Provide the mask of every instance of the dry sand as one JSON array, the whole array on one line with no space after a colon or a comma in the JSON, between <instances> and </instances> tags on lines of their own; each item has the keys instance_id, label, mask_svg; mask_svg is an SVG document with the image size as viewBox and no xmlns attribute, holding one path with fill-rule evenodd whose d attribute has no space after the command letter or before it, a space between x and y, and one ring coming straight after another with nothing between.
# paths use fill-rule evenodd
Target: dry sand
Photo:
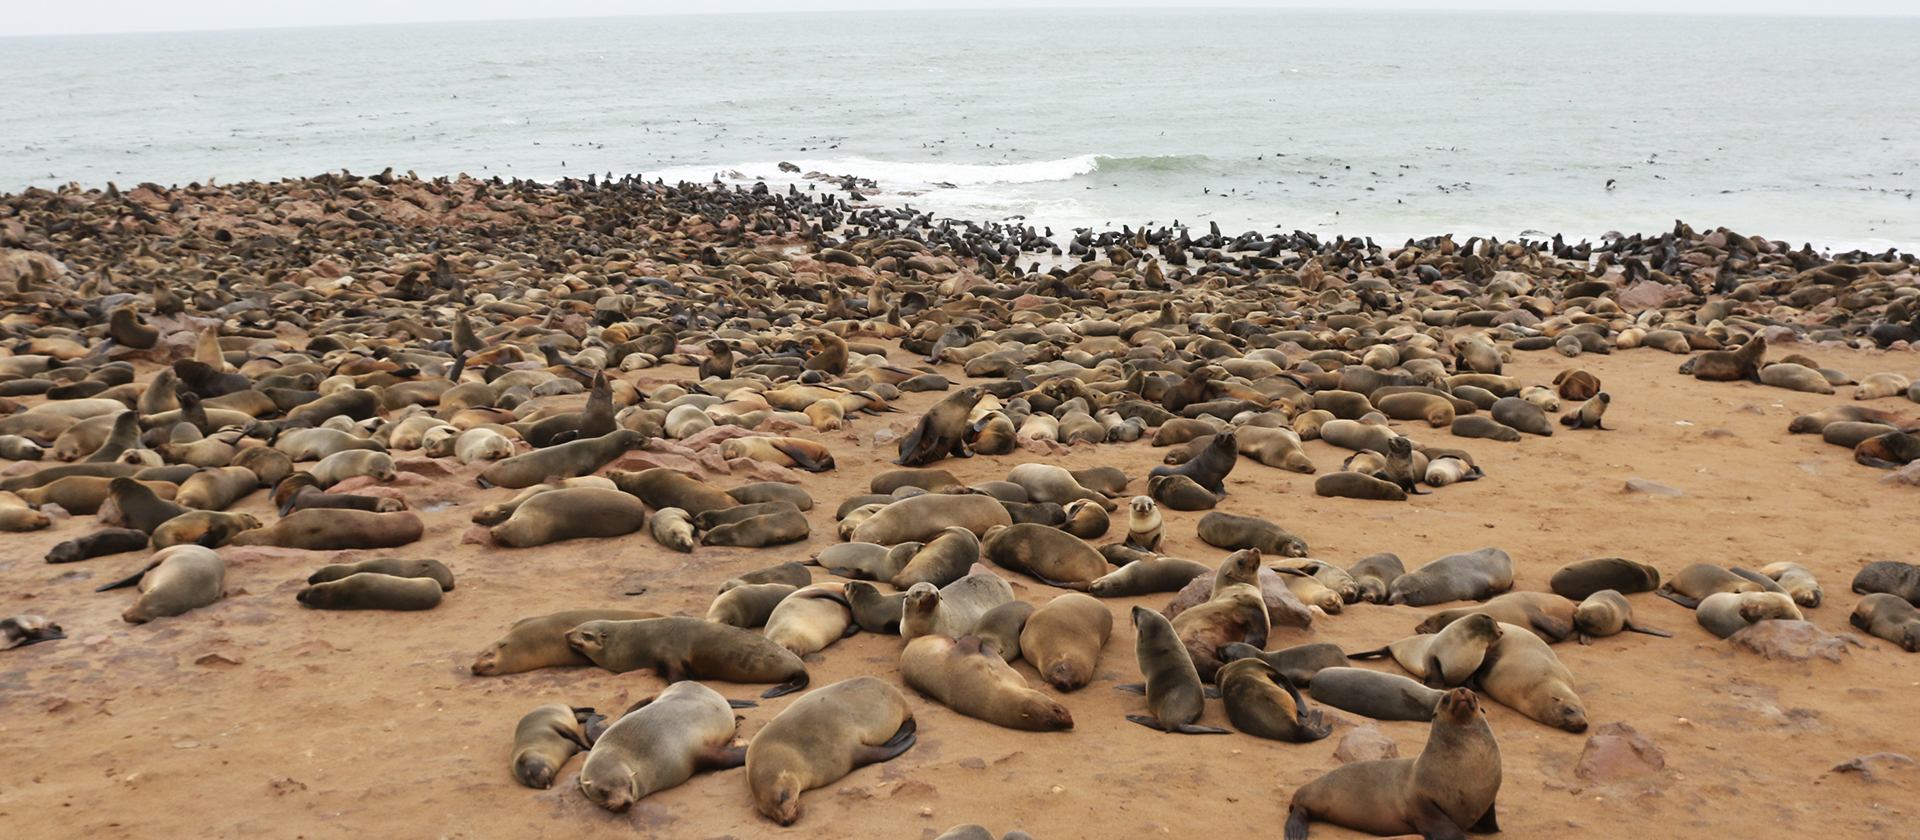
<instances>
[{"instance_id":1,"label":"dry sand","mask_svg":"<svg viewBox=\"0 0 1920 840\"><path fill-rule=\"evenodd\" d=\"M1278 835L1292 789L1336 765L1333 748L1361 720L1332 710L1333 737L1305 745L1229 736L1170 736L1125 721L1145 702L1112 686L1138 680L1128 608L1166 605L1166 595L1112 601L1116 628L1092 685L1061 698L1077 721L1072 732L1038 734L995 728L907 692L919 722L919 744L901 757L805 795L801 822L782 830L753 811L743 769L701 775L617 815L592 806L577 790L578 756L547 792L519 787L508 772L513 724L532 707L555 701L615 711L662 688L659 678L581 667L482 679L467 672L473 655L519 618L572 607L621 606L700 616L720 580L818 551L834 541L833 509L894 458L894 445L871 446L875 431L903 428L939 394L904 399L905 414L857 420L851 431L814 435L834 449L839 469L811 477L813 539L781 548L665 551L643 534L517 550L462 544L473 511L510 493L476 487L474 466L399 486L429 525L421 543L388 553L227 548L229 598L187 615L132 627L117 618L131 592L92 593L145 556L128 554L57 567L40 562L49 546L92 530L90 515L6 539L0 567L6 614L45 613L73 638L0 654L0 836L16 838L647 837L924 838L969 821L1042 838ZM1747 384L1702 383L1674 372L1682 357L1644 348L1578 359L1614 396L1609 432L1570 431L1514 443L1466 440L1408 423L1414 439L1469 449L1488 476L1403 503L1315 498L1309 477L1240 460L1221 510L1265 516L1308 538L1313 556L1342 565L1387 550L1414 566L1447 553L1498 545L1515 557L1519 589L1543 590L1553 569L1579 558L1614 555L1648 560L1668 574L1693 561L1753 567L1794 560L1818 573L1827 599L1807 617L1830 633L1847 632L1853 572L1872 560L1913 560L1917 489L1878 483L1884 472L1853 464L1849 451L1784 431L1791 416L1845 401ZM1683 608L1648 594L1631 597L1641 622L1672 631L1673 639L1631 634L1554 648L1575 675L1592 724L1628 722L1664 753L1664 770L1609 784L1575 775L1587 736L1552 729L1487 702L1505 764L1498 819L1510 837L1920 836L1920 767L1889 767L1873 778L1832 769L1865 753L1920 753L1913 724L1920 698L1920 658L1871 637L1836 661L1768 661L1708 635ZM458 588L428 613L319 612L295 604L306 574L326 562L376 556L438 556L457 572ZM1363 650L1405 635L1430 610L1358 604L1303 631L1278 630L1269 648L1320 640ZM899 638L858 634L809 659L814 686L874 674L898 683ZM1049 461L1073 468L1113 463L1139 479L1165 454L1141 443L1079 447ZM1912 355L1794 348L1858 377L1883 369L1918 374ZM1225 555L1194 537L1198 513L1168 513L1166 553L1213 564ZM967 482L1000 479L1012 465L1044 456L1021 454L939 462ZM1544 383L1570 362L1552 353L1519 353L1507 372ZM741 744L793 699L789 696L741 711ZM1426 723L1380 723L1408 757L1426 740ZM1633 476L1683 489L1676 499L1622 492ZM1018 597L1040 604L1061 592L1011 572ZM1347 454L1317 440L1306 448L1323 473ZM763 687L708 683L732 698L754 698ZM1210 701L1202 724L1229 726L1218 701ZM270 517L263 493L234 508ZM1875 407L1920 414L1904 399L1886 398ZM1315 837L1360 836L1316 823ZM744 479L709 475L722 488ZM1021 662L1034 687L1053 693Z\"/></svg>"}]
</instances>

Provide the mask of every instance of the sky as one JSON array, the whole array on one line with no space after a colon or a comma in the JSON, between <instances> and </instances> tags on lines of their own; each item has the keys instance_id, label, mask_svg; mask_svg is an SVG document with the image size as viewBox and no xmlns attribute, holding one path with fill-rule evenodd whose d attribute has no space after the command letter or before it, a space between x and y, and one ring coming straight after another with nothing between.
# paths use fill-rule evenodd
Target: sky
<instances>
[{"instance_id":1,"label":"sky","mask_svg":"<svg viewBox=\"0 0 1920 840\"><path fill-rule=\"evenodd\" d=\"M424 22L646 15L885 10L1083 8L1336 8L1693 14L1836 15L1920 15L1920 4L1910 0L1358 0L1203 0L1192 4L1161 0L809 0L573 0L557 3L546 0L328 0L297 2L271 0L0 0L0 37L17 36L270 28Z\"/></svg>"}]
</instances>

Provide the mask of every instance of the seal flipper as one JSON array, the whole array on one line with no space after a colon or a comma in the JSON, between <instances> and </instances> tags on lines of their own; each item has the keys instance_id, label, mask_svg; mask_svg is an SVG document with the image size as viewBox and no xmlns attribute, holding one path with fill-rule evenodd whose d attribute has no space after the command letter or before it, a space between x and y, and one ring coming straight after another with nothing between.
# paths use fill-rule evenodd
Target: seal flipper
<instances>
[{"instance_id":1,"label":"seal flipper","mask_svg":"<svg viewBox=\"0 0 1920 840\"><path fill-rule=\"evenodd\" d=\"M741 708L756 708L760 706L756 701L729 699L728 702L730 708L740 709Z\"/></svg>"},{"instance_id":2,"label":"seal flipper","mask_svg":"<svg viewBox=\"0 0 1920 840\"><path fill-rule=\"evenodd\" d=\"M1555 617L1536 611L1529 614L1529 624L1535 630L1543 634L1551 636L1555 641L1563 641L1569 637L1575 632L1575 628Z\"/></svg>"},{"instance_id":3,"label":"seal flipper","mask_svg":"<svg viewBox=\"0 0 1920 840\"><path fill-rule=\"evenodd\" d=\"M549 727L553 733L573 743L582 750L591 750L592 744L586 738L582 731L574 727L561 724L556 722Z\"/></svg>"},{"instance_id":4,"label":"seal flipper","mask_svg":"<svg viewBox=\"0 0 1920 840\"><path fill-rule=\"evenodd\" d=\"M1633 632L1668 638L1672 637L1671 633L1659 630L1655 628L1643 627L1638 625L1632 621L1626 621L1623 629Z\"/></svg>"},{"instance_id":5,"label":"seal flipper","mask_svg":"<svg viewBox=\"0 0 1920 840\"><path fill-rule=\"evenodd\" d=\"M1466 829L1470 832L1482 834L1497 833L1501 830L1497 822L1496 807L1495 803L1490 803L1486 812L1477 822Z\"/></svg>"},{"instance_id":6,"label":"seal flipper","mask_svg":"<svg viewBox=\"0 0 1920 840\"><path fill-rule=\"evenodd\" d=\"M1390 647L1383 647L1375 650L1356 652L1348 654L1347 658L1351 660L1372 659L1385 658L1391 655Z\"/></svg>"},{"instance_id":7,"label":"seal flipper","mask_svg":"<svg viewBox=\"0 0 1920 840\"><path fill-rule=\"evenodd\" d=\"M1179 734L1197 735L1206 734L1232 734L1229 730L1217 727L1203 726L1195 724L1182 724L1168 731Z\"/></svg>"},{"instance_id":8,"label":"seal flipper","mask_svg":"<svg viewBox=\"0 0 1920 840\"><path fill-rule=\"evenodd\" d=\"M160 561L152 561L143 566L138 572L126 578L108 583L96 588L94 592L102 592L138 584L147 572L158 566Z\"/></svg>"},{"instance_id":9,"label":"seal flipper","mask_svg":"<svg viewBox=\"0 0 1920 840\"><path fill-rule=\"evenodd\" d=\"M1660 596L1690 609L1696 609L1700 603L1700 599L1696 599L1674 593L1668 590L1656 590L1656 594Z\"/></svg>"},{"instance_id":10,"label":"seal flipper","mask_svg":"<svg viewBox=\"0 0 1920 840\"><path fill-rule=\"evenodd\" d=\"M914 719L908 718L887 741L877 745L868 745L856 751L853 760L853 766L858 767L892 760L913 747L917 742L917 725Z\"/></svg>"},{"instance_id":11,"label":"seal flipper","mask_svg":"<svg viewBox=\"0 0 1920 840\"><path fill-rule=\"evenodd\" d=\"M769 699L782 696L805 689L811 677L807 674L803 673L792 681L769 689L761 694L762 699Z\"/></svg>"},{"instance_id":12,"label":"seal flipper","mask_svg":"<svg viewBox=\"0 0 1920 840\"><path fill-rule=\"evenodd\" d=\"M1144 695L1146 692L1146 687L1144 683L1114 685L1115 689L1135 694Z\"/></svg>"},{"instance_id":13,"label":"seal flipper","mask_svg":"<svg viewBox=\"0 0 1920 840\"><path fill-rule=\"evenodd\" d=\"M1418 808L1414 813L1407 815L1407 821L1424 840L1465 840L1465 833L1433 800L1423 798L1418 803Z\"/></svg>"},{"instance_id":14,"label":"seal flipper","mask_svg":"<svg viewBox=\"0 0 1920 840\"><path fill-rule=\"evenodd\" d=\"M720 770L744 766L746 759L746 747L720 746L694 756L697 769Z\"/></svg>"},{"instance_id":15,"label":"seal flipper","mask_svg":"<svg viewBox=\"0 0 1920 840\"><path fill-rule=\"evenodd\" d=\"M893 462L897 465L910 466L918 464L922 455L923 442L926 436L926 425L924 415L922 421L915 426L902 441L901 448L902 455Z\"/></svg>"},{"instance_id":16,"label":"seal flipper","mask_svg":"<svg viewBox=\"0 0 1920 840\"><path fill-rule=\"evenodd\" d=\"M1214 686L1206 686L1202 686L1203 695L1208 699L1221 699L1222 695L1219 689Z\"/></svg>"},{"instance_id":17,"label":"seal flipper","mask_svg":"<svg viewBox=\"0 0 1920 840\"><path fill-rule=\"evenodd\" d=\"M1298 805L1293 805L1290 810L1284 829L1284 840L1307 840L1309 816L1307 809Z\"/></svg>"},{"instance_id":18,"label":"seal flipper","mask_svg":"<svg viewBox=\"0 0 1920 840\"><path fill-rule=\"evenodd\" d=\"M802 448L788 444L774 444L774 449L794 461L797 466L805 471L818 472L831 469L835 466L829 454L824 461L813 458Z\"/></svg>"}]
</instances>

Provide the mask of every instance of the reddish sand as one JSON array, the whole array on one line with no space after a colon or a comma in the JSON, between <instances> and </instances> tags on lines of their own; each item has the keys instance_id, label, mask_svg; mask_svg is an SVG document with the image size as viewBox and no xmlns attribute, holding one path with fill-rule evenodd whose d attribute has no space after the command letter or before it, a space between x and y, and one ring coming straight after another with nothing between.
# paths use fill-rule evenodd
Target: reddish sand
<instances>
[{"instance_id":1,"label":"reddish sand","mask_svg":"<svg viewBox=\"0 0 1920 840\"><path fill-rule=\"evenodd\" d=\"M324 837L709 837L926 838L968 821L1040 837L1277 836L1292 789L1334 766L1334 745L1361 720L1336 711L1333 737L1305 745L1231 736L1169 736L1125 721L1145 702L1112 686L1138 680L1128 608L1165 605L1169 595L1114 600L1115 628L1093 685L1060 698L1075 714L1072 732L1018 733L958 715L909 691L920 743L900 758L806 794L801 822L782 830L753 811L742 769L702 775L618 815L590 805L577 790L578 757L547 792L516 785L507 766L514 723L529 709L555 701L615 711L663 686L658 678L583 667L481 679L467 672L473 655L516 619L566 608L619 605L701 616L718 582L740 572L806 557L834 541L833 509L894 458L893 445L871 446L875 431L902 428L938 394L904 399L905 414L857 420L851 431L814 435L834 448L839 469L805 480L816 501L811 541L765 550L710 548L676 555L642 534L512 551L461 544L472 511L509 493L475 486L476 467L400 488L429 524L424 541L392 553L227 549L229 598L187 615L132 627L117 618L133 595L90 591L140 562L134 553L58 567L40 562L46 548L94 528L90 515L8 538L0 569L9 614L42 613L63 624L71 639L0 653L0 835L13 838ZM1852 573L1871 560L1913 560L1917 489L1878 483L1886 473L1854 464L1849 451L1784 431L1791 416L1846 400L1743 384L1702 383L1674 372L1682 357L1645 349L1569 361L1551 353L1521 353L1507 371L1535 383L1574 363L1599 375L1614 398L1607 431L1568 431L1511 444L1465 439L1407 424L1414 439L1472 451L1488 477L1401 503L1315 498L1309 477L1240 461L1221 509L1271 518L1309 539L1315 556L1344 566L1375 551L1395 551L1411 567L1449 553L1497 545L1515 557L1519 589L1543 590L1553 569L1579 558L1614 555L1643 559L1670 573L1693 561L1758 568L1774 561L1799 561L1819 574L1827 600L1807 617L1830 633L1848 632ZM1599 785L1574 775L1587 736L1554 730L1488 701L1505 768L1497 815L1508 836L1917 836L1916 767L1892 767L1872 779L1832 768L1871 752L1920 753L1912 723L1920 687L1920 659L1872 637L1835 661L1767 661L1708 635L1685 609L1649 594L1631 596L1640 622L1672 631L1673 639L1631 634L1553 648L1574 674L1592 724L1626 721L1664 752L1664 771ZM328 561L375 556L438 556L457 573L458 586L437 609L423 613L319 612L295 604L306 574ZM1277 631L1270 647L1325 640L1358 651L1407 635L1428 609L1356 604L1307 631ZM862 674L897 680L898 638L859 634L810 659L815 687ZM1139 479L1165 454L1144 443L1079 448L1051 461L1074 468L1113 463ZM1858 377L1883 369L1918 375L1911 355L1793 348ZM1194 537L1198 513L1168 513L1166 553L1213 564L1225 554ZM1009 467L1036 455L941 461L967 482L1002 478ZM741 744L792 700L783 697L741 712ZM1426 740L1427 724L1381 723L1408 757ZM1683 489L1676 499L1623 492L1633 476ZM1011 573L1019 597L1040 604L1061 591ZM1346 453L1313 441L1306 448L1324 473ZM709 683L731 698L753 698L765 687ZM1202 724L1229 726L1218 701L1210 701ZM262 493L235 507L270 518ZM1920 407L1891 397L1874 405L1914 415ZM1320 823L1315 837L1358 836ZM1024 662L1015 667L1050 694ZM707 476L724 488L741 478Z\"/></svg>"}]
</instances>

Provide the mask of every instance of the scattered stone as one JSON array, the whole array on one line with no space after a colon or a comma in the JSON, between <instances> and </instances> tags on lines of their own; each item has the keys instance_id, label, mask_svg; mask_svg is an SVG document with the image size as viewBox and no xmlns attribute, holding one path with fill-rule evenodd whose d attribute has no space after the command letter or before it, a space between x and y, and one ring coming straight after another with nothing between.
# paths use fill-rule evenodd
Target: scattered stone
<instances>
[{"instance_id":1,"label":"scattered stone","mask_svg":"<svg viewBox=\"0 0 1920 840\"><path fill-rule=\"evenodd\" d=\"M1716 428L1705 431L1702 434L1704 438L1712 439L1729 438L1739 436L1731 430L1723 428Z\"/></svg>"},{"instance_id":2,"label":"scattered stone","mask_svg":"<svg viewBox=\"0 0 1920 840\"><path fill-rule=\"evenodd\" d=\"M1894 766L1909 766L1914 763L1913 759L1903 754L1888 752L1882 752L1857 757L1832 768L1832 772L1845 773L1858 773L1863 780L1874 782L1887 781L1879 775Z\"/></svg>"},{"instance_id":3,"label":"scattered stone","mask_svg":"<svg viewBox=\"0 0 1920 840\"><path fill-rule=\"evenodd\" d=\"M1789 327L1778 325L1765 327L1759 335L1770 345L1793 343L1799 343L1802 337Z\"/></svg>"},{"instance_id":4,"label":"scattered stone","mask_svg":"<svg viewBox=\"0 0 1920 840\"><path fill-rule=\"evenodd\" d=\"M1737 647L1745 648L1769 660L1805 661L1815 656L1839 663L1849 644L1861 645L1859 638L1850 633L1832 635L1807 621L1765 620L1753 624L1734 633L1728 640Z\"/></svg>"},{"instance_id":5,"label":"scattered stone","mask_svg":"<svg viewBox=\"0 0 1920 840\"><path fill-rule=\"evenodd\" d=\"M1912 486L1920 486L1920 461L1915 461L1881 478L1879 483L1888 484L1902 484Z\"/></svg>"},{"instance_id":6,"label":"scattered stone","mask_svg":"<svg viewBox=\"0 0 1920 840\"><path fill-rule=\"evenodd\" d=\"M1625 485L1626 492L1674 497L1684 496L1686 494L1682 490L1643 479L1637 478L1630 478Z\"/></svg>"},{"instance_id":7,"label":"scattered stone","mask_svg":"<svg viewBox=\"0 0 1920 840\"><path fill-rule=\"evenodd\" d=\"M1585 781L1604 784L1633 779L1662 771L1665 767L1664 754L1657 746L1626 722L1615 722L1602 725L1589 737L1575 770L1575 776Z\"/></svg>"},{"instance_id":8,"label":"scattered stone","mask_svg":"<svg viewBox=\"0 0 1920 840\"><path fill-rule=\"evenodd\" d=\"M492 537L490 528L476 525L468 529L461 538L461 545L477 545L487 547L498 547Z\"/></svg>"},{"instance_id":9,"label":"scattered stone","mask_svg":"<svg viewBox=\"0 0 1920 840\"><path fill-rule=\"evenodd\" d=\"M195 664L209 667L228 666L237 666L244 663L244 657L238 654L215 652L202 654L194 660Z\"/></svg>"},{"instance_id":10,"label":"scattered stone","mask_svg":"<svg viewBox=\"0 0 1920 840\"><path fill-rule=\"evenodd\" d=\"M396 473L410 473L435 478L451 477L459 467L458 461L454 459L438 459L423 457L394 458Z\"/></svg>"},{"instance_id":11,"label":"scattered stone","mask_svg":"<svg viewBox=\"0 0 1920 840\"><path fill-rule=\"evenodd\" d=\"M1344 764L1360 761L1399 758L1399 753L1396 741L1373 727L1361 727L1349 731L1342 738L1333 754L1334 759Z\"/></svg>"}]
</instances>

